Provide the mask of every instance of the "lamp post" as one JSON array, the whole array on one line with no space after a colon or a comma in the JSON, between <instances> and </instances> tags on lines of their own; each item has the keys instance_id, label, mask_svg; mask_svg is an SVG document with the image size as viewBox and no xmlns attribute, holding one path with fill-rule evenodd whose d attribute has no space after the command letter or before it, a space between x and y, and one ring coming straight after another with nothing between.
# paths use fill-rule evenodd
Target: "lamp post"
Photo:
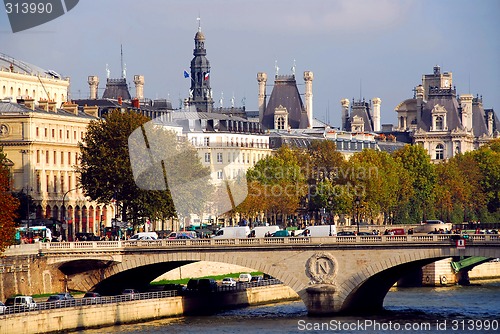
<instances>
[{"instance_id":1,"label":"lamp post","mask_svg":"<svg viewBox=\"0 0 500 334\"><path fill-rule=\"evenodd\" d=\"M62 203L63 224L63 229L65 224L68 227L66 220L66 216L65 199L66 195L70 192L75 190L79 188L80 187L75 187L77 188L70 189L64 193ZM73 234L72 232L74 231L69 231L69 227L68 230L68 239L70 234L71 235Z\"/></svg>"},{"instance_id":2,"label":"lamp post","mask_svg":"<svg viewBox=\"0 0 500 334\"><path fill-rule=\"evenodd\" d=\"M328 198L328 203L329 215L328 220L329 218L329 236L332 236L332 225L333 221L332 216L332 198Z\"/></svg>"},{"instance_id":3,"label":"lamp post","mask_svg":"<svg viewBox=\"0 0 500 334\"><path fill-rule=\"evenodd\" d=\"M358 196L356 196L355 200L356 216L355 216L357 227L357 234L358 236L360 231L359 220L359 215L360 197Z\"/></svg>"}]
</instances>

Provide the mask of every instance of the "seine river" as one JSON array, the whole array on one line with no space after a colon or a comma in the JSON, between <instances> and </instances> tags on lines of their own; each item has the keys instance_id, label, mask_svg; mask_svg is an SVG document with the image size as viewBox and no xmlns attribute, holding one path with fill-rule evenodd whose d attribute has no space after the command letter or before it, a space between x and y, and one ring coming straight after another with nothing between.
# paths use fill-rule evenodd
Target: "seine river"
<instances>
[{"instance_id":1,"label":"seine river","mask_svg":"<svg viewBox=\"0 0 500 334\"><path fill-rule=\"evenodd\" d=\"M323 333L327 332L350 333L370 333L393 332L416 333L483 333L500 332L500 280L474 282L480 285L428 288L393 288L386 297L384 302L385 312L376 316L364 317L348 316L324 318L308 317L306 309L302 302L292 302L276 304L269 306L259 306L221 312L210 316L196 316L173 318L138 324L117 326L78 332L87 334L94 333L149 333L153 334L166 333L202 333L206 334L241 333Z\"/></svg>"}]
</instances>

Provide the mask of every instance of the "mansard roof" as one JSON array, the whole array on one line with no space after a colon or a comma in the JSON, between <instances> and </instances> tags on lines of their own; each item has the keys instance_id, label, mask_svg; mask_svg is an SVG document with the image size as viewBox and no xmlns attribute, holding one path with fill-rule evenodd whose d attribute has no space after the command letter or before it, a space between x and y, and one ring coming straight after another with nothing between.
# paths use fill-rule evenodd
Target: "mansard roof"
<instances>
[{"instance_id":1,"label":"mansard roof","mask_svg":"<svg viewBox=\"0 0 500 334\"><path fill-rule=\"evenodd\" d=\"M475 137L480 137L484 135L488 135L487 120L485 111L480 103L473 103L472 108L472 118L473 132Z\"/></svg>"},{"instance_id":2,"label":"mansard roof","mask_svg":"<svg viewBox=\"0 0 500 334\"><path fill-rule=\"evenodd\" d=\"M272 92L264 113L262 123L263 127L267 129L274 129L274 117L275 109L281 106L286 107L288 114L288 123L291 128L295 129L302 128L306 128L308 124L304 123L307 118L307 114L304 119L302 114L305 109L299 93L294 75L280 75L276 76Z\"/></svg>"},{"instance_id":3,"label":"mansard roof","mask_svg":"<svg viewBox=\"0 0 500 334\"><path fill-rule=\"evenodd\" d=\"M106 87L102 97L104 99L116 99L121 98L124 100L130 100L131 96L129 92L127 83L125 78L121 78L119 79L107 79Z\"/></svg>"},{"instance_id":4,"label":"mansard roof","mask_svg":"<svg viewBox=\"0 0 500 334\"><path fill-rule=\"evenodd\" d=\"M443 106L447 112L446 117L446 126L448 130L453 130L457 128L463 129L459 112L459 107L458 102L455 96L451 95L438 95L434 96L431 96L427 102L425 103L423 107L421 119L417 127L426 131L430 131L432 124L432 111L436 105Z\"/></svg>"},{"instance_id":5,"label":"mansard roof","mask_svg":"<svg viewBox=\"0 0 500 334\"><path fill-rule=\"evenodd\" d=\"M81 111L78 111L78 115L75 114L62 109L57 108L56 111L47 111L43 109L36 107L32 109L22 104L11 102L6 102L0 101L0 113L15 113L24 114L29 112L41 115L43 114L47 115L51 115L66 116L83 118L92 119L96 118Z\"/></svg>"}]
</instances>

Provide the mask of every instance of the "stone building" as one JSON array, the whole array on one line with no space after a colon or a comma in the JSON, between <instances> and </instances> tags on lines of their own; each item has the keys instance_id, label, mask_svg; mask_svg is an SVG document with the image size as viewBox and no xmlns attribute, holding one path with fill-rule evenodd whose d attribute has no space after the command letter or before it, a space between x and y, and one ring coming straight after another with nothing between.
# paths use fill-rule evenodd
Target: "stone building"
<instances>
[{"instance_id":1,"label":"stone building","mask_svg":"<svg viewBox=\"0 0 500 334\"><path fill-rule=\"evenodd\" d=\"M276 72L273 89L268 102L266 90L267 78L267 74L263 72L257 73L257 79L259 87L258 99L259 113L259 119L264 129L288 130L289 129L304 129L313 127L313 97L312 90L313 72L309 71L305 71L303 77L305 85L305 104L303 102L298 89L295 74L287 75L279 75L277 70Z\"/></svg>"},{"instance_id":2,"label":"stone building","mask_svg":"<svg viewBox=\"0 0 500 334\"><path fill-rule=\"evenodd\" d=\"M381 99L377 97L368 102L365 99L356 101L353 98L351 106L349 100L345 98L341 100L342 110L342 130L358 133L362 133L366 132L369 133L378 132L381 130L380 119L380 113Z\"/></svg>"},{"instance_id":3,"label":"stone building","mask_svg":"<svg viewBox=\"0 0 500 334\"><path fill-rule=\"evenodd\" d=\"M413 143L424 146L433 161L447 160L457 154L473 150L492 139L499 136L500 124L497 116L493 109L484 109L482 102L482 97L465 94L458 96L452 80L452 72L441 73L440 66L435 66L432 74L423 75L422 84L414 88L414 97L401 102L395 109L398 115L398 123L395 129L397 133L405 132L409 134Z\"/></svg>"}]
</instances>

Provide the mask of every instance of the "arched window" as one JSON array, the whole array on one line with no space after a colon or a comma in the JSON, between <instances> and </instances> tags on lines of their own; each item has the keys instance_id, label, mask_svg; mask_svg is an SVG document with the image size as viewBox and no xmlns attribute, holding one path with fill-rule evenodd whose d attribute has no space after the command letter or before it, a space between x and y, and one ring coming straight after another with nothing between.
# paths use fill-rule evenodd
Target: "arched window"
<instances>
[{"instance_id":1,"label":"arched window","mask_svg":"<svg viewBox=\"0 0 500 334\"><path fill-rule=\"evenodd\" d=\"M435 151L436 153L436 160L443 160L444 158L444 146L442 144L438 144L436 147Z\"/></svg>"},{"instance_id":2,"label":"arched window","mask_svg":"<svg viewBox=\"0 0 500 334\"><path fill-rule=\"evenodd\" d=\"M443 130L443 117L439 116L437 118L436 116L436 121L435 126L436 130Z\"/></svg>"},{"instance_id":3,"label":"arched window","mask_svg":"<svg viewBox=\"0 0 500 334\"><path fill-rule=\"evenodd\" d=\"M281 128L281 130L285 128L285 121L283 117L278 117L276 120L276 129L280 130Z\"/></svg>"}]
</instances>

